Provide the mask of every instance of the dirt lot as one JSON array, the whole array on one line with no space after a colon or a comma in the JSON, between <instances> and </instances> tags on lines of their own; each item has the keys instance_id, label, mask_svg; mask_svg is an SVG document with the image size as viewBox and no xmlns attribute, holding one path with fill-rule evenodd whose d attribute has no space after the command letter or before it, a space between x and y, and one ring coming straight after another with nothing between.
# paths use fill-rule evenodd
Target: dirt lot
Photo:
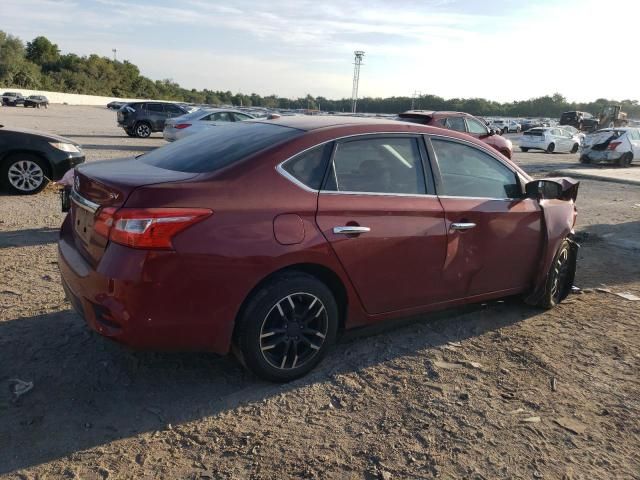
<instances>
[{"instance_id":1,"label":"dirt lot","mask_svg":"<svg viewBox=\"0 0 640 480\"><path fill-rule=\"evenodd\" d=\"M551 479L640 478L640 304L609 293L590 290L572 296L553 311L540 311L513 300L417 319L398 328L347 336L333 350L321 367L304 379L283 386L263 383L241 369L233 359L203 354L162 354L131 352L90 332L64 299L56 263L56 231L62 220L55 191L48 189L34 197L0 196L0 478L43 479L183 478L187 479L374 478L546 478ZM588 290L606 285L613 292L640 293L640 188L618 184L584 181L578 198L581 248L576 285ZM0 109L0 124L47 130L70 137L84 145L89 161L143 153L164 143L158 135L145 140L127 138L115 125L115 114L102 108L53 106L49 110ZM577 164L577 155L516 154L516 161L535 174ZM33 383L33 389L18 399L12 393L13 378Z\"/></svg>"}]
</instances>

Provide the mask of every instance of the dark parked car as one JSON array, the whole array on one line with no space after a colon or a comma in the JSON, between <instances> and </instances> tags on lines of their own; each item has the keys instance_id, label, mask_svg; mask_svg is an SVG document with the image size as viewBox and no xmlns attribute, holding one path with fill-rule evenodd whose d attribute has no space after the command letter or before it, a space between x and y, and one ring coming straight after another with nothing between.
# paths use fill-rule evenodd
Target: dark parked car
<instances>
[{"instance_id":1,"label":"dark parked car","mask_svg":"<svg viewBox=\"0 0 640 480\"><path fill-rule=\"evenodd\" d=\"M567 125L572 126L581 131L592 131L598 128L598 119L594 118L590 113L578 111L569 111L561 114L559 122L559 126Z\"/></svg>"},{"instance_id":2,"label":"dark parked car","mask_svg":"<svg viewBox=\"0 0 640 480\"><path fill-rule=\"evenodd\" d=\"M49 102L47 97L42 95L31 95L24 100L24 107L26 108L30 107L37 108L48 108Z\"/></svg>"},{"instance_id":3,"label":"dark parked car","mask_svg":"<svg viewBox=\"0 0 640 480\"><path fill-rule=\"evenodd\" d=\"M2 94L2 104L5 106L17 106L23 104L25 99L21 93L15 92L6 92Z\"/></svg>"},{"instance_id":4,"label":"dark parked car","mask_svg":"<svg viewBox=\"0 0 640 480\"><path fill-rule=\"evenodd\" d=\"M127 102L117 101L114 101L110 102L105 106L109 109L117 110L121 108L122 106L126 105Z\"/></svg>"},{"instance_id":5,"label":"dark parked car","mask_svg":"<svg viewBox=\"0 0 640 480\"><path fill-rule=\"evenodd\" d=\"M179 116L186 114L189 110L183 106L167 102L132 102L125 105L120 108L117 113L117 119L118 125L124 129L127 135L136 137L147 138L154 132L159 132L163 131L166 119Z\"/></svg>"},{"instance_id":6,"label":"dark parked car","mask_svg":"<svg viewBox=\"0 0 640 480\"><path fill-rule=\"evenodd\" d=\"M71 209L61 228L58 253L63 286L76 311L100 334L137 348L206 350L225 354L233 348L245 366L263 378L283 382L305 374L318 364L340 331L387 320L510 295L526 295L529 302L549 308L561 301L572 288L577 246L572 239L578 183L568 179L532 180L524 171L482 142L458 132L395 121L331 116L317 116L238 122L175 142L133 159L95 162L76 168Z\"/></svg>"},{"instance_id":7,"label":"dark parked car","mask_svg":"<svg viewBox=\"0 0 640 480\"><path fill-rule=\"evenodd\" d=\"M21 194L35 194L42 190L50 180L59 180L69 169L85 161L85 157L79 145L66 138L51 134L27 130L11 129L0 126L0 186L14 193Z\"/></svg>"},{"instance_id":8,"label":"dark parked car","mask_svg":"<svg viewBox=\"0 0 640 480\"><path fill-rule=\"evenodd\" d=\"M494 148L508 158L512 158L513 146L511 141L500 136L483 121L469 114L461 112L436 111L418 110L411 110L398 115L399 120L445 128L465 133L479 139Z\"/></svg>"}]
</instances>

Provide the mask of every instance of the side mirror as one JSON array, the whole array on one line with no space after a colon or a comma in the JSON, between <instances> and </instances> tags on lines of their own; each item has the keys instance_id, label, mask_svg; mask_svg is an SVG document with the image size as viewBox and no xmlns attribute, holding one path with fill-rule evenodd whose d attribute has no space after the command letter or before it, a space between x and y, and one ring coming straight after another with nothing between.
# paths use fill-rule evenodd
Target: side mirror
<instances>
[{"instance_id":1,"label":"side mirror","mask_svg":"<svg viewBox=\"0 0 640 480\"><path fill-rule=\"evenodd\" d=\"M551 180L537 180L529 182L525 186L526 197L530 198L534 198L539 200L544 199L557 199L561 197L563 193L563 187L558 183Z\"/></svg>"}]
</instances>

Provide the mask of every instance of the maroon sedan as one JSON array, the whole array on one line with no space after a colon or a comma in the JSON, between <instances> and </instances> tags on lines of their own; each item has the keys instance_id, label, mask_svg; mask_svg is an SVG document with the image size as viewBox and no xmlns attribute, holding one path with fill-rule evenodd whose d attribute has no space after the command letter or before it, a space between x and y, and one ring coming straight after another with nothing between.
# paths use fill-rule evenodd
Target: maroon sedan
<instances>
[{"instance_id":1,"label":"maroon sedan","mask_svg":"<svg viewBox=\"0 0 640 480\"><path fill-rule=\"evenodd\" d=\"M573 280L577 246L572 240L577 184L569 179L534 181L519 168L481 142L458 132L395 121L332 117L287 117L276 120L243 122L187 138L136 158L92 163L77 167L70 211L61 228L58 257L64 288L75 308L98 333L136 348L206 350L224 354L232 349L249 369L265 378L282 382L301 376L318 364L340 331L385 320L513 295L526 294L528 301L549 308L566 297Z\"/></svg>"},{"instance_id":2,"label":"maroon sedan","mask_svg":"<svg viewBox=\"0 0 640 480\"><path fill-rule=\"evenodd\" d=\"M445 128L465 133L481 140L495 149L506 157L511 159L513 152L513 146L511 141L497 134L492 130L481 120L469 114L462 112L438 111L416 110L411 110L398 115L399 120Z\"/></svg>"}]
</instances>

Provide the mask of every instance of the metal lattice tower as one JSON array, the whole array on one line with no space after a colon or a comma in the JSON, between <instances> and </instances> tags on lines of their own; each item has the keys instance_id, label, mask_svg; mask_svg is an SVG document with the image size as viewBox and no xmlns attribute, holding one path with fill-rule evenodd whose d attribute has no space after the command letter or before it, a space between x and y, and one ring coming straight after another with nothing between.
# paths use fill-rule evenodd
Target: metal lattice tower
<instances>
[{"instance_id":1,"label":"metal lattice tower","mask_svg":"<svg viewBox=\"0 0 640 480\"><path fill-rule=\"evenodd\" d=\"M356 113L358 94L360 67L361 66L363 57L365 53L364 51L355 51L354 54L355 55L354 60L353 89L352 87L352 113Z\"/></svg>"}]
</instances>

